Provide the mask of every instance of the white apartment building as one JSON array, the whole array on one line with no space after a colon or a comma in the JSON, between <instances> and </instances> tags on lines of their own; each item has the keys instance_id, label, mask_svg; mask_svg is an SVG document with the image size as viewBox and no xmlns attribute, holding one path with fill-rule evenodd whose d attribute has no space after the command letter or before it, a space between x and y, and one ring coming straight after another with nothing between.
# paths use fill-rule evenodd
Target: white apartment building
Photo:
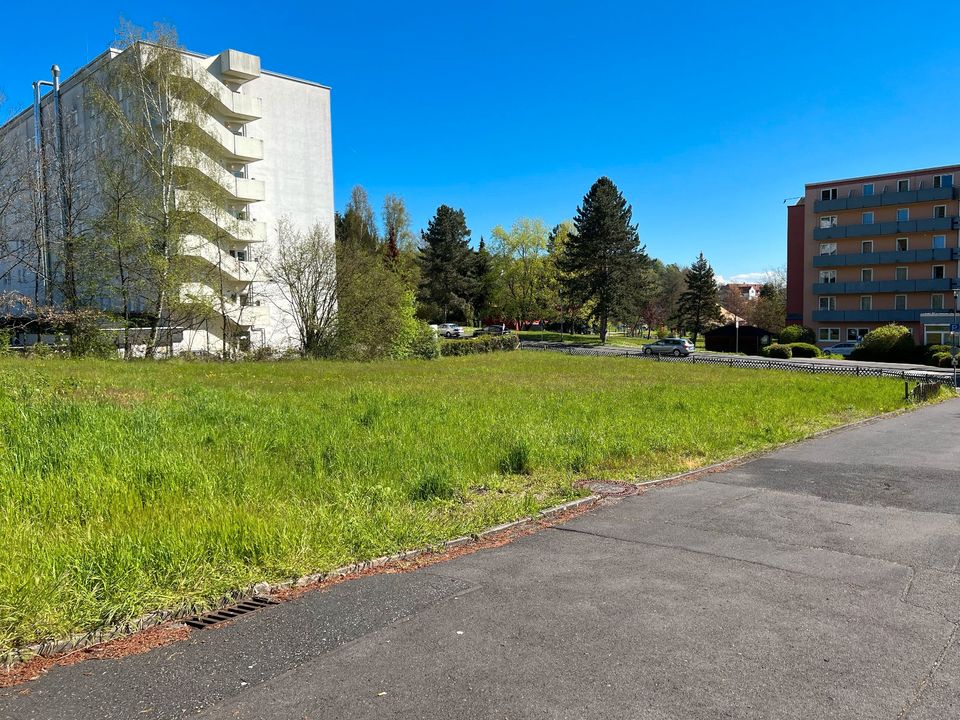
<instances>
[{"instance_id":1,"label":"white apartment building","mask_svg":"<svg viewBox=\"0 0 960 720\"><path fill-rule=\"evenodd\" d=\"M176 352L220 352L225 334L249 343L252 348L264 345L281 348L297 345L298 339L291 311L269 275L267 259L272 251L279 219L303 231L319 223L334 241L334 221L330 89L324 85L262 70L259 57L232 49L209 57L184 51L184 67L213 98L199 124L212 143L212 155L201 169L225 191L225 207L202 212L211 230L184 237L181 252L196 263L217 264L219 289L204 286L204 280L183 284L183 294L194 298L216 292L221 316L177 324L167 329L167 346ZM25 183L12 175L58 152L53 91L40 92L39 121L41 132L37 134L36 109L25 109L0 127L0 185L20 182L29 188L19 196L18 207L0 207L0 293L19 293L40 303L59 301L44 286L44 268L53 268L56 251L48 247L58 228L57 179L49 170L44 180ZM111 48L58 85L63 146L68 143L92 154L104 140L85 94L87 83L121 53ZM98 198L83 198L84 202L95 207ZM107 292L99 304L110 306Z\"/></svg>"}]
</instances>

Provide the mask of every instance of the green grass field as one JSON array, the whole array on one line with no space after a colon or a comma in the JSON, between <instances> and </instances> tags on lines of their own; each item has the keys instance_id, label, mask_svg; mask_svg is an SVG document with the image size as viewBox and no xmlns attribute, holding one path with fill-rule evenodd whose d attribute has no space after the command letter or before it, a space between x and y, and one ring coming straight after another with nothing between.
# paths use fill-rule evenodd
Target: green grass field
<instances>
[{"instance_id":1,"label":"green grass field","mask_svg":"<svg viewBox=\"0 0 960 720\"><path fill-rule=\"evenodd\" d=\"M729 369L613 358L585 358L522 352L437 360L365 364L314 362L247 364L0 360L0 649L122 621L153 609L203 605L230 590L257 581L282 579L449 538L528 514L578 495L570 484L581 476L645 480L800 438L827 427L902 406L900 382Z\"/></svg>"}]
</instances>

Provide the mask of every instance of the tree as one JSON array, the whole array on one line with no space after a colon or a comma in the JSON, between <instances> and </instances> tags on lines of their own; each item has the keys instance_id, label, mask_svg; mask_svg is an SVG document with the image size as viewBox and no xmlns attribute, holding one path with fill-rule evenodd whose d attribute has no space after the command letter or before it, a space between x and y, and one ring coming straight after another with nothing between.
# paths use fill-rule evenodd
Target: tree
<instances>
[{"instance_id":1,"label":"tree","mask_svg":"<svg viewBox=\"0 0 960 720\"><path fill-rule=\"evenodd\" d=\"M337 214L335 220L335 233L337 242L341 244L348 244L371 252L376 250L379 244L379 238L373 211L370 205L366 191L362 186L356 185L351 192L351 198L347 205L343 215Z\"/></svg>"},{"instance_id":2,"label":"tree","mask_svg":"<svg viewBox=\"0 0 960 720\"><path fill-rule=\"evenodd\" d=\"M721 307L738 318L742 321L753 323L753 317L755 306L755 301L743 296L739 287L734 284L728 284L721 287L719 296Z\"/></svg>"},{"instance_id":3,"label":"tree","mask_svg":"<svg viewBox=\"0 0 960 720\"><path fill-rule=\"evenodd\" d=\"M493 314L500 314L499 307L496 303L499 284L493 257L486 246L485 239L481 237L477 250L473 256L473 267L472 274L476 281L475 291L471 303L474 313L475 319L480 320Z\"/></svg>"},{"instance_id":4,"label":"tree","mask_svg":"<svg viewBox=\"0 0 960 720\"><path fill-rule=\"evenodd\" d=\"M443 321L447 321L450 311L454 310L464 314L471 300L476 294L477 285L473 255L468 243L470 233L462 210L457 210L442 204L428 224L427 230L421 233L423 245L420 257L421 278L420 297L423 302L433 305Z\"/></svg>"},{"instance_id":5,"label":"tree","mask_svg":"<svg viewBox=\"0 0 960 720\"><path fill-rule=\"evenodd\" d=\"M269 274L276 283L284 302L277 305L291 316L299 335L301 351L306 357L319 357L332 355L335 349L337 310L337 290L336 249L326 229L318 224L305 233L299 231L283 218L277 224L277 241L272 255L268 260Z\"/></svg>"},{"instance_id":6,"label":"tree","mask_svg":"<svg viewBox=\"0 0 960 720\"><path fill-rule=\"evenodd\" d=\"M574 220L574 231L567 239L560 263L564 276L565 291L582 304L590 301L594 302L593 315L599 319L601 343L605 342L608 322L623 294L631 274L636 272L648 261L644 250L639 244L637 226L632 224L632 210L610 178L600 177L585 196Z\"/></svg>"},{"instance_id":7,"label":"tree","mask_svg":"<svg viewBox=\"0 0 960 720\"><path fill-rule=\"evenodd\" d=\"M519 323L540 317L546 300L547 282L547 231L542 221L538 219L521 218L517 220L509 231L497 225L492 232L495 240L494 267L499 277L500 293L500 306L505 314Z\"/></svg>"},{"instance_id":8,"label":"tree","mask_svg":"<svg viewBox=\"0 0 960 720\"><path fill-rule=\"evenodd\" d=\"M150 326L145 355L154 357L162 326L186 325L209 310L211 288L197 293L183 293L186 282L197 283L196 265L184 262L183 241L188 236L203 236L206 229L200 214L212 207L225 207L225 191L215 180L227 172L209 156L212 138L205 130L212 110L213 96L191 72L173 29L158 26L148 36L134 26L126 26L119 41L123 50L90 85L90 99L98 117L92 133L107 135L138 172L137 182L143 189L138 214L144 240L143 257L138 269L144 290L142 299Z\"/></svg>"},{"instance_id":9,"label":"tree","mask_svg":"<svg viewBox=\"0 0 960 720\"><path fill-rule=\"evenodd\" d=\"M768 271L766 280L761 286L759 296L755 304L753 315L751 321L756 326L761 327L775 334L779 334L786 327L786 274L784 268Z\"/></svg>"},{"instance_id":10,"label":"tree","mask_svg":"<svg viewBox=\"0 0 960 720\"><path fill-rule=\"evenodd\" d=\"M690 331L694 344L699 335L711 325L720 322L720 313L718 301L718 290L713 270L701 251L697 260L686 272L686 289L680 296L677 313L680 326L686 331Z\"/></svg>"}]
</instances>

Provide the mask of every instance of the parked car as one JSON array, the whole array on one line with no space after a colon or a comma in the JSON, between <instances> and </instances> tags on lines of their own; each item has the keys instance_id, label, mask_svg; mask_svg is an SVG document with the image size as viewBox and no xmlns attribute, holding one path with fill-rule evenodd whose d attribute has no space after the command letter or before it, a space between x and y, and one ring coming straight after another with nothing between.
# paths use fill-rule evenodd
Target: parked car
<instances>
[{"instance_id":1,"label":"parked car","mask_svg":"<svg viewBox=\"0 0 960 720\"><path fill-rule=\"evenodd\" d=\"M687 356L695 352L695 346L691 341L685 338L664 338L643 346L643 353L648 355L657 354L671 354L675 356Z\"/></svg>"},{"instance_id":2,"label":"parked car","mask_svg":"<svg viewBox=\"0 0 960 720\"><path fill-rule=\"evenodd\" d=\"M822 349L824 353L836 354L845 357L849 357L858 346L860 344L854 341L847 342L842 342Z\"/></svg>"},{"instance_id":3,"label":"parked car","mask_svg":"<svg viewBox=\"0 0 960 720\"><path fill-rule=\"evenodd\" d=\"M475 331L474 335L501 335L508 334L512 331L503 325L489 325L478 329Z\"/></svg>"},{"instance_id":4,"label":"parked car","mask_svg":"<svg viewBox=\"0 0 960 720\"><path fill-rule=\"evenodd\" d=\"M446 338L458 338L463 336L463 328L457 324L451 323L446 323L438 325L438 334Z\"/></svg>"}]
</instances>

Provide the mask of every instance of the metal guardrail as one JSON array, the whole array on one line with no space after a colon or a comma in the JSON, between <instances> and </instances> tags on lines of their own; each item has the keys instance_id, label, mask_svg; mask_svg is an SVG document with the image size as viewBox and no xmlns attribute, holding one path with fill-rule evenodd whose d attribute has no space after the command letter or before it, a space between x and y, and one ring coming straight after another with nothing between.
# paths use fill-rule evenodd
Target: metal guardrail
<instances>
[{"instance_id":1,"label":"metal guardrail","mask_svg":"<svg viewBox=\"0 0 960 720\"><path fill-rule=\"evenodd\" d=\"M642 351L607 347L603 350L587 347L561 345L557 343L534 344L528 340L520 343L520 349L558 352L570 355L593 356L630 357L660 362L719 365L724 367L778 370L822 374L888 378L917 382L941 384L953 386L952 374L858 365L854 363L845 364L792 363L774 359L733 355L692 354L687 357L655 354L646 355Z\"/></svg>"}]
</instances>

